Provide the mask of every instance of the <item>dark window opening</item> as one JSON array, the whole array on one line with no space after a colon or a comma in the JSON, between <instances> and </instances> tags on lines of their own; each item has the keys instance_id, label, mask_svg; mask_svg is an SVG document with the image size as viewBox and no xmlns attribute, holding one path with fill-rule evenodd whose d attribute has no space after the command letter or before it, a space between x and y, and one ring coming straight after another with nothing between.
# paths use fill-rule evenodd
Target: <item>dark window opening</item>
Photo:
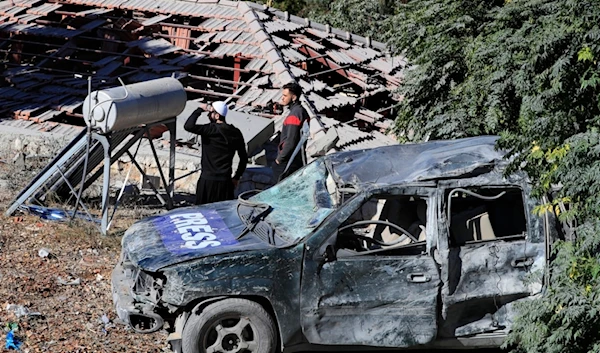
<instances>
[{"instance_id":1,"label":"dark window opening","mask_svg":"<svg viewBox=\"0 0 600 353\"><path fill-rule=\"evenodd\" d=\"M501 238L523 238L526 233L526 219L522 191L517 188L471 188L467 189L454 189L446 192L446 212L450 219L450 246L461 246L468 242L493 240Z\"/></svg>"},{"instance_id":2,"label":"dark window opening","mask_svg":"<svg viewBox=\"0 0 600 353\"><path fill-rule=\"evenodd\" d=\"M427 203L425 198L415 195L403 195L401 196L385 196L373 197L366 202L356 211L350 217L339 229L336 247L338 251L338 256L349 256L359 253L369 252L369 254L398 255L421 253L424 249L426 237Z\"/></svg>"}]
</instances>

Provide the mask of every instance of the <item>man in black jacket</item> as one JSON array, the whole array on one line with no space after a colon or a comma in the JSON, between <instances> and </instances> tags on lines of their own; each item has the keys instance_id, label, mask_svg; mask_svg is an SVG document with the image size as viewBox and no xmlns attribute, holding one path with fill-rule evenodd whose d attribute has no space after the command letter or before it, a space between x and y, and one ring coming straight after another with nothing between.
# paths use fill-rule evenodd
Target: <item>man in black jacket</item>
<instances>
[{"instance_id":1,"label":"man in black jacket","mask_svg":"<svg viewBox=\"0 0 600 353\"><path fill-rule=\"evenodd\" d=\"M200 135L202 148L201 174L197 184L195 201L197 205L227 200L234 198L234 190L246 168L248 158L244 139L240 130L234 126L226 123L225 119L228 111L227 105L223 102L213 102L209 109L210 124L196 125L196 120L203 110L199 108L189 117L184 126L186 131ZM233 156L237 152L240 160L235 174L232 178L232 170Z\"/></svg>"},{"instance_id":2,"label":"man in black jacket","mask_svg":"<svg viewBox=\"0 0 600 353\"><path fill-rule=\"evenodd\" d=\"M292 158L293 153L300 141L302 127L305 122L308 123L309 119L308 114L299 101L302 91L301 87L296 83L289 83L283 86L283 93L280 101L281 105L289 107L289 112L283 123L278 148L278 154L275 161L272 165L273 176L272 183L277 183L303 166L306 160L305 149L305 144L301 147L299 152Z\"/></svg>"}]
</instances>

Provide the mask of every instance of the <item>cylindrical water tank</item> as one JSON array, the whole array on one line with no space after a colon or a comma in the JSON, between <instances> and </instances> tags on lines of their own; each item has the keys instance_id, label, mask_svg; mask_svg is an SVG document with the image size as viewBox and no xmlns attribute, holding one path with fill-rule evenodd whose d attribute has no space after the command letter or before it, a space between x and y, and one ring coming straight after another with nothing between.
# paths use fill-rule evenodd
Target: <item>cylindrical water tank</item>
<instances>
[{"instance_id":1,"label":"cylindrical water tank","mask_svg":"<svg viewBox=\"0 0 600 353\"><path fill-rule=\"evenodd\" d=\"M98 129L104 133L121 130L145 124L155 123L176 116L182 112L187 100L187 95L181 83L175 78L167 77L128 85L116 87L92 92L85 100L83 106L83 113L86 124Z\"/></svg>"}]
</instances>

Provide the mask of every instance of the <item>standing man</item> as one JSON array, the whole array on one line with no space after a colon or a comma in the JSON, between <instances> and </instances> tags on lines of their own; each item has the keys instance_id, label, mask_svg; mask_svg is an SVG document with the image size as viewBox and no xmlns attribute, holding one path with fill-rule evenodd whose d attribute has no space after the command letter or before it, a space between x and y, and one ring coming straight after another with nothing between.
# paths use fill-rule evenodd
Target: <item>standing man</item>
<instances>
[{"instance_id":1,"label":"standing man","mask_svg":"<svg viewBox=\"0 0 600 353\"><path fill-rule=\"evenodd\" d=\"M283 86L283 91L280 104L289 107L289 113L283 122L283 126L281 131L277 157L272 165L273 177L272 182L277 183L295 171L301 168L306 160L305 147L305 142L300 148L299 152L294 156L292 156L301 139L301 133L302 127L305 122L308 124L309 118L308 114L299 101L302 91L301 87L296 83L289 83Z\"/></svg>"},{"instance_id":2,"label":"standing man","mask_svg":"<svg viewBox=\"0 0 600 353\"><path fill-rule=\"evenodd\" d=\"M196 125L196 120L202 112L201 108L196 109L187 120L184 126L186 131L200 135L202 148L201 167L201 174L197 184L195 205L197 205L233 199L235 188L246 168L248 158L244 139L240 130L234 126L226 123L226 116L229 108L223 101L216 101L209 108L209 124ZM240 160L235 174L232 178L232 170L233 156L237 152Z\"/></svg>"}]
</instances>

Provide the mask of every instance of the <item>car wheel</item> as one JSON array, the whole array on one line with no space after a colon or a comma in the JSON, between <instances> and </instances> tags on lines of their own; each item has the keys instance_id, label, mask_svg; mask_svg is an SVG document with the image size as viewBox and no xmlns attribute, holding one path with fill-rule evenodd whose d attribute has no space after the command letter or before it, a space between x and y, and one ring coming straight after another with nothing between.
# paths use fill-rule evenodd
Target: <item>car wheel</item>
<instances>
[{"instance_id":1,"label":"car wheel","mask_svg":"<svg viewBox=\"0 0 600 353\"><path fill-rule=\"evenodd\" d=\"M230 298L210 304L201 313L192 313L184 327L182 337L182 343L183 353L275 353L277 344L275 325L270 315L257 303L249 300L238 298Z\"/></svg>"}]
</instances>

